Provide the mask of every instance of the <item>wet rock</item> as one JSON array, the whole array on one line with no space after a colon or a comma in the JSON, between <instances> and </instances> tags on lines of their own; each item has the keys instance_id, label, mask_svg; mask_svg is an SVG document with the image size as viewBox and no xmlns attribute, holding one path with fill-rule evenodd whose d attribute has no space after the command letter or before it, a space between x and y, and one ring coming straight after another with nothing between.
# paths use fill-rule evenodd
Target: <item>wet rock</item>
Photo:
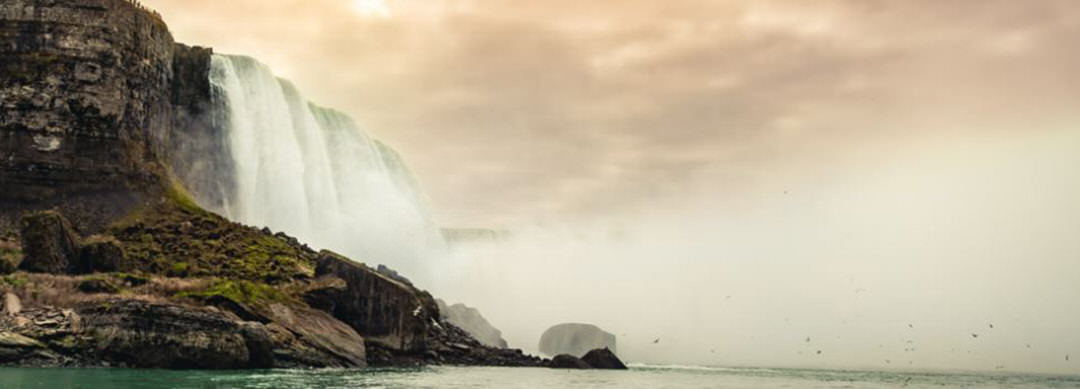
<instances>
[{"instance_id":1,"label":"wet rock","mask_svg":"<svg viewBox=\"0 0 1080 389\"><path fill-rule=\"evenodd\" d=\"M170 304L158 304L132 300L116 300L80 308L78 312L95 342L94 346L101 359L115 363L124 363L136 368L211 369L264 368L272 366L266 362L274 360L266 341L271 337L261 324L246 324L231 319L219 312Z\"/></svg>"},{"instance_id":2,"label":"wet rock","mask_svg":"<svg viewBox=\"0 0 1080 389\"><path fill-rule=\"evenodd\" d=\"M0 331L0 363L8 363L20 361L36 354L51 354L46 345L36 340L12 332L4 331Z\"/></svg>"},{"instance_id":3,"label":"wet rock","mask_svg":"<svg viewBox=\"0 0 1080 389\"><path fill-rule=\"evenodd\" d=\"M387 277L368 267L328 251L322 251L317 261L316 278L333 277L345 281L345 289L325 289L322 296L335 302L331 314L364 335L366 342L376 343L393 350L423 352L432 322L438 318L438 308L431 296L410 286Z\"/></svg>"},{"instance_id":4,"label":"wet rock","mask_svg":"<svg viewBox=\"0 0 1080 389\"><path fill-rule=\"evenodd\" d=\"M279 328L289 332L295 340L291 341L293 348L305 350L301 353L294 353L294 357L299 359L294 362L307 366L332 367L363 367L367 365L366 358L365 340L355 330L344 323L332 317L328 313L303 307L292 307L279 303L274 303L261 310L260 313L271 320ZM288 362L279 367L289 367ZM287 351L280 354L288 355Z\"/></svg>"},{"instance_id":5,"label":"wet rock","mask_svg":"<svg viewBox=\"0 0 1080 389\"><path fill-rule=\"evenodd\" d=\"M27 215L22 219L21 234L25 256L20 265L20 269L32 272L59 274L65 274L77 272L79 265L79 238L66 218L55 211L44 211Z\"/></svg>"},{"instance_id":6,"label":"wet rock","mask_svg":"<svg viewBox=\"0 0 1080 389\"><path fill-rule=\"evenodd\" d=\"M590 365L579 358L566 354L561 354L553 357L548 367L559 369L591 369Z\"/></svg>"},{"instance_id":7,"label":"wet rock","mask_svg":"<svg viewBox=\"0 0 1080 389\"><path fill-rule=\"evenodd\" d=\"M625 365L610 349L605 348L593 350L584 355L581 359L591 367L597 369L609 369L624 370L628 368Z\"/></svg>"},{"instance_id":8,"label":"wet rock","mask_svg":"<svg viewBox=\"0 0 1080 389\"><path fill-rule=\"evenodd\" d=\"M567 323L554 326L550 328L542 334L539 344L539 352L549 355L567 354L574 355L583 355L591 350L607 348L611 350L616 350L616 337L594 325L574 323Z\"/></svg>"},{"instance_id":9,"label":"wet rock","mask_svg":"<svg viewBox=\"0 0 1080 389\"><path fill-rule=\"evenodd\" d=\"M310 307L327 312L334 312L337 306L336 299L347 293L348 286L344 280L336 277L323 277L314 280L302 294L303 299Z\"/></svg>"}]
</instances>

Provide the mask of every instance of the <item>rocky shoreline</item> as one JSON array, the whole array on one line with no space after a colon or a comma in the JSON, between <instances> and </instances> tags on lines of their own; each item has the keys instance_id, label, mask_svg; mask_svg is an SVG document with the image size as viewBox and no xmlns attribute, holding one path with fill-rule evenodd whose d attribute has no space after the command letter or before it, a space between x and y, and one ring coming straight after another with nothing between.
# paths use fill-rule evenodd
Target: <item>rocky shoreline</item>
<instances>
[{"instance_id":1,"label":"rocky shoreline","mask_svg":"<svg viewBox=\"0 0 1080 389\"><path fill-rule=\"evenodd\" d=\"M507 348L476 312L463 313L491 335L486 346L442 315L434 298L389 269L377 269L328 251L316 251L284 234L236 223L203 209L224 203L220 182L207 182L202 170L212 165L227 169L228 161L204 162L225 155L210 113L210 50L175 43L162 17L127 0L10 0L0 4L0 188L0 366L209 369L297 368L434 365L549 366L550 361Z\"/></svg>"},{"instance_id":2,"label":"rocky shoreline","mask_svg":"<svg viewBox=\"0 0 1080 389\"><path fill-rule=\"evenodd\" d=\"M407 366L438 364L502 366L546 366L549 361L514 350L488 347L441 317L431 295L329 251L315 252L286 236L236 224L196 209L188 209L165 196L163 202L109 228L118 234L81 237L59 212L48 211L30 214L23 218L18 258L3 260L18 271L0 278L0 291L5 301L0 317L0 365L31 366L233 369L260 368ZM214 246L226 253L234 251L245 260L217 257L214 250L192 248ZM184 259L168 257L158 246Z\"/></svg>"}]
</instances>

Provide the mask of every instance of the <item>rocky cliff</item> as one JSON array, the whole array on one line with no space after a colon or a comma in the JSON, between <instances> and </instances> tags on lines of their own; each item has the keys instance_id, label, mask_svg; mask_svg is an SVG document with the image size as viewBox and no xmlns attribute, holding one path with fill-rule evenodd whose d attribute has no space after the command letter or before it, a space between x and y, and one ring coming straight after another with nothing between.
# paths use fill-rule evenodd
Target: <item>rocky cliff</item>
<instances>
[{"instance_id":1,"label":"rocky cliff","mask_svg":"<svg viewBox=\"0 0 1080 389\"><path fill-rule=\"evenodd\" d=\"M175 43L160 16L127 0L4 0L0 5L0 293L4 298L0 318L0 365L117 366L175 368L348 367L435 363L527 366L547 363L516 350L490 349L441 317L432 296L412 285L332 253L315 251L287 235L232 222L199 207L185 186L197 189L204 204L226 201L213 190L221 183L201 181L201 169L228 167L226 161L212 161L226 145L216 142L209 79L211 50Z\"/></svg>"},{"instance_id":2,"label":"rocky cliff","mask_svg":"<svg viewBox=\"0 0 1080 389\"><path fill-rule=\"evenodd\" d=\"M0 228L11 231L19 211L61 206L81 228L96 230L123 214L146 193L139 189L153 184L162 173L157 163L171 130L171 90L174 41L161 18L123 0L6 0L0 4L0 104L0 184L0 198L6 206L0 209Z\"/></svg>"}]
</instances>

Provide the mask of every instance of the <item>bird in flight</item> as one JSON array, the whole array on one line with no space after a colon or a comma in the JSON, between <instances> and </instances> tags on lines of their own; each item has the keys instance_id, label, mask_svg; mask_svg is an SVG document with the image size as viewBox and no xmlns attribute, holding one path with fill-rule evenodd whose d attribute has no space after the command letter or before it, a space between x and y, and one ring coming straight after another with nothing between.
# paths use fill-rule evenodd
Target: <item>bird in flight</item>
<instances>
[{"instance_id":1,"label":"bird in flight","mask_svg":"<svg viewBox=\"0 0 1080 389\"><path fill-rule=\"evenodd\" d=\"M654 344L658 344L660 341L660 339L658 338L654 340L653 343Z\"/></svg>"},{"instance_id":2,"label":"bird in flight","mask_svg":"<svg viewBox=\"0 0 1080 389\"><path fill-rule=\"evenodd\" d=\"M971 334L972 338L977 338L980 336L976 333L973 333Z\"/></svg>"}]
</instances>

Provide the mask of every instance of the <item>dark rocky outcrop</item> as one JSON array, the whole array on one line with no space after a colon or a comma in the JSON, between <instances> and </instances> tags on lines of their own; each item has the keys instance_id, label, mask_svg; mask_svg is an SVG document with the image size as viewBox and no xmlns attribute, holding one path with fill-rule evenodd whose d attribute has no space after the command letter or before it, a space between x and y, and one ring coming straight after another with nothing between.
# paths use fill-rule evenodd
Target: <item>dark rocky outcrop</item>
<instances>
[{"instance_id":1,"label":"dark rocky outcrop","mask_svg":"<svg viewBox=\"0 0 1080 389\"><path fill-rule=\"evenodd\" d=\"M442 320L450 323L464 330L479 341L484 344L490 347L503 348L507 348L508 344L502 337L501 332L489 323L480 313L477 309L461 304L448 305L441 300L436 299L439 309L440 315Z\"/></svg>"},{"instance_id":2,"label":"dark rocky outcrop","mask_svg":"<svg viewBox=\"0 0 1080 389\"><path fill-rule=\"evenodd\" d=\"M15 272L21 264L24 257L21 243L14 239L0 239L0 275L5 275Z\"/></svg>"},{"instance_id":3,"label":"dark rocky outcrop","mask_svg":"<svg viewBox=\"0 0 1080 389\"><path fill-rule=\"evenodd\" d=\"M293 347L278 347L274 349L275 358L281 361L278 365L284 367L319 366L336 367L353 367L366 365L365 341L355 330L325 312L298 306L291 306L280 303L273 303L259 310L271 321L268 325L277 340Z\"/></svg>"},{"instance_id":4,"label":"dark rocky outcrop","mask_svg":"<svg viewBox=\"0 0 1080 389\"><path fill-rule=\"evenodd\" d=\"M609 349L604 348L590 351L580 358L567 354L560 354L552 358L552 359L547 367L559 369L596 369L619 370L626 370L627 368L619 358Z\"/></svg>"},{"instance_id":5,"label":"dark rocky outcrop","mask_svg":"<svg viewBox=\"0 0 1080 389\"><path fill-rule=\"evenodd\" d=\"M170 82L172 75L173 39L161 18L124 0L6 0L0 3L0 116L0 197L0 230L15 228L19 212L59 207L74 221L78 229L93 233L120 217L138 202L147 187L155 186L162 172L157 156L164 154L171 125Z\"/></svg>"},{"instance_id":6,"label":"dark rocky outcrop","mask_svg":"<svg viewBox=\"0 0 1080 389\"><path fill-rule=\"evenodd\" d=\"M260 324L233 320L222 313L170 304L156 304L132 300L106 301L106 302L80 307L71 322L79 324L73 330L79 335L85 334L87 346L93 346L101 359L140 368L190 368L213 369L260 368L272 367L272 343L269 331Z\"/></svg>"},{"instance_id":7,"label":"dark rocky outcrop","mask_svg":"<svg viewBox=\"0 0 1080 389\"><path fill-rule=\"evenodd\" d=\"M345 282L345 289L323 289L322 298L335 301L332 311L333 315L351 326L364 336L367 341L394 350L413 352L426 348L427 335L438 318L438 307L431 296L408 285L387 277L364 265L356 263L329 251L323 251L318 258L315 276L322 279L338 278Z\"/></svg>"},{"instance_id":8,"label":"dark rocky outcrop","mask_svg":"<svg viewBox=\"0 0 1080 389\"><path fill-rule=\"evenodd\" d=\"M197 203L210 210L223 210L228 203L235 203L235 199L229 198L229 194L237 192L232 186L235 172L227 138L220 133L224 127L214 124L225 122L224 113L213 111L213 92L209 79L213 50L208 48L178 44L174 46L173 67L174 76L172 85L173 131L169 139L169 149L168 162L176 176L193 195Z\"/></svg>"},{"instance_id":9,"label":"dark rocky outcrop","mask_svg":"<svg viewBox=\"0 0 1080 389\"><path fill-rule=\"evenodd\" d=\"M110 236L103 236L97 235L84 240L80 250L79 269L80 273L132 271L128 261L119 241Z\"/></svg>"},{"instance_id":10,"label":"dark rocky outcrop","mask_svg":"<svg viewBox=\"0 0 1080 389\"><path fill-rule=\"evenodd\" d=\"M368 343L368 361L371 366L417 366L429 364L437 364L475 366L534 367L546 367L549 361L537 357L524 354L521 349L505 349L488 347L470 336L467 332L447 322L434 323L428 337L428 346L424 351L404 352L388 349L376 343Z\"/></svg>"},{"instance_id":11,"label":"dark rocky outcrop","mask_svg":"<svg viewBox=\"0 0 1080 389\"><path fill-rule=\"evenodd\" d=\"M607 369L624 370L628 367L609 349L605 348L593 350L584 355L581 359L591 367L597 369Z\"/></svg>"},{"instance_id":12,"label":"dark rocky outcrop","mask_svg":"<svg viewBox=\"0 0 1080 389\"><path fill-rule=\"evenodd\" d=\"M590 324L567 323L554 326L550 328L542 334L539 345L540 352L549 355L567 354L574 355L583 355L591 350L607 348L613 351L616 350L616 336Z\"/></svg>"},{"instance_id":13,"label":"dark rocky outcrop","mask_svg":"<svg viewBox=\"0 0 1080 389\"><path fill-rule=\"evenodd\" d=\"M69 222L56 211L45 211L28 215L23 218L21 232L25 257L21 263L20 268L26 271L59 274L74 273L79 269L80 251L79 236L72 228Z\"/></svg>"},{"instance_id":14,"label":"dark rocky outcrop","mask_svg":"<svg viewBox=\"0 0 1080 389\"><path fill-rule=\"evenodd\" d=\"M559 369L591 369L592 367L581 359L572 355L564 354L560 354L553 357L548 367Z\"/></svg>"},{"instance_id":15,"label":"dark rocky outcrop","mask_svg":"<svg viewBox=\"0 0 1080 389\"><path fill-rule=\"evenodd\" d=\"M10 289L26 294L24 308L18 296L9 292L4 295L5 303L0 313L0 338L8 338L10 345L0 339L0 364L27 366L123 366L145 368L204 368L208 369L330 367L366 367L366 358L363 338L349 327L325 313L290 302L265 303L257 302L250 307L259 320L248 320L230 310L191 304L193 300L180 298L164 303L164 295L178 295L171 290L177 280L157 279L138 285L125 281L126 275L58 276L41 274L3 280L0 289ZM40 357L33 359L23 359L29 351ZM197 282L179 290L198 286ZM12 287L13 283L27 286Z\"/></svg>"}]
</instances>

